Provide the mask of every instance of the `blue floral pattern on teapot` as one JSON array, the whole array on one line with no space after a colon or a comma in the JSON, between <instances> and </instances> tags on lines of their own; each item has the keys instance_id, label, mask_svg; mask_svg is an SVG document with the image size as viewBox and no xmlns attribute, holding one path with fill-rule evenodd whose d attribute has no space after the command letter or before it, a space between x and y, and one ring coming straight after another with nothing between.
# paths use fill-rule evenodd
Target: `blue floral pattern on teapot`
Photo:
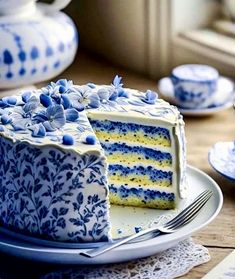
<instances>
[{"instance_id":1,"label":"blue floral pattern on teapot","mask_svg":"<svg viewBox=\"0 0 235 279\"><path fill-rule=\"evenodd\" d=\"M5 14L0 17L0 38L1 42L0 49L0 89L17 87L34 83L50 79L61 73L73 62L76 52L78 44L78 37L75 25L67 15L58 11L51 11L51 5L41 4L35 4L34 1L22 1L19 2L29 2L34 5L26 8L27 13L22 12L22 16L18 14ZM8 8L0 1L0 15ZM70 1L65 0L66 4ZM12 0L9 2L15 2ZM62 6L56 7L61 8ZM64 1L59 2L63 3Z\"/></svg>"}]
</instances>

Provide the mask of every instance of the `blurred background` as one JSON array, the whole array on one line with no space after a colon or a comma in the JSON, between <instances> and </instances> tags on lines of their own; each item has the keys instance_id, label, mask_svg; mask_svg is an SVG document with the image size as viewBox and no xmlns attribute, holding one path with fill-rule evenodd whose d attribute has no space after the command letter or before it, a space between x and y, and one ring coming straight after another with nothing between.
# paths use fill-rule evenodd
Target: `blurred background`
<instances>
[{"instance_id":1,"label":"blurred background","mask_svg":"<svg viewBox=\"0 0 235 279\"><path fill-rule=\"evenodd\" d=\"M223 75L234 76L235 62L235 24L232 19L235 18L235 0L225 1L211 0L119 0L73 0L65 10L75 21L79 32L80 41L80 45L78 50L76 63L79 68L79 56L84 52L110 63L155 79L168 75L173 67L179 64L190 63L199 63L212 65L218 69Z\"/></svg>"}]
</instances>

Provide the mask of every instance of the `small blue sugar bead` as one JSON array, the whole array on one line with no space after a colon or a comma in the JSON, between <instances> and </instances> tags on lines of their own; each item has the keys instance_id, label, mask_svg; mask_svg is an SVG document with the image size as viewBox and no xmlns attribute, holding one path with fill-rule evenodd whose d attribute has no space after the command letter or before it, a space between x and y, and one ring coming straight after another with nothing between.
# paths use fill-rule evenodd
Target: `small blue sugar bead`
<instances>
[{"instance_id":1,"label":"small blue sugar bead","mask_svg":"<svg viewBox=\"0 0 235 279\"><path fill-rule=\"evenodd\" d=\"M3 99L8 105L12 105L12 106L16 105L17 101L17 100L14 96L11 96L7 97L3 97Z\"/></svg>"},{"instance_id":2,"label":"small blue sugar bead","mask_svg":"<svg viewBox=\"0 0 235 279\"><path fill-rule=\"evenodd\" d=\"M61 93L62 94L66 92L66 87L62 85L60 85L59 87L59 91L58 89L59 93Z\"/></svg>"},{"instance_id":3,"label":"small blue sugar bead","mask_svg":"<svg viewBox=\"0 0 235 279\"><path fill-rule=\"evenodd\" d=\"M65 145L74 145L74 140L73 136L69 135L70 134L66 134L63 136L62 143Z\"/></svg>"},{"instance_id":4,"label":"small blue sugar bead","mask_svg":"<svg viewBox=\"0 0 235 279\"><path fill-rule=\"evenodd\" d=\"M1 124L0 126L0 132L3 132L4 130L4 128Z\"/></svg>"},{"instance_id":5,"label":"small blue sugar bead","mask_svg":"<svg viewBox=\"0 0 235 279\"><path fill-rule=\"evenodd\" d=\"M137 233L141 231L143 229L140 227L135 227L135 232Z\"/></svg>"},{"instance_id":6,"label":"small blue sugar bead","mask_svg":"<svg viewBox=\"0 0 235 279\"><path fill-rule=\"evenodd\" d=\"M85 143L87 144L94 145L96 143L96 139L94 135L88 135L86 138Z\"/></svg>"},{"instance_id":7,"label":"small blue sugar bead","mask_svg":"<svg viewBox=\"0 0 235 279\"><path fill-rule=\"evenodd\" d=\"M47 95L42 93L41 95L40 93L40 102L44 107L48 107L52 105L52 101L51 97Z\"/></svg>"},{"instance_id":8,"label":"small blue sugar bead","mask_svg":"<svg viewBox=\"0 0 235 279\"><path fill-rule=\"evenodd\" d=\"M23 102L27 103L31 96L31 92L29 91L27 91L22 94L22 98Z\"/></svg>"},{"instance_id":9,"label":"small blue sugar bead","mask_svg":"<svg viewBox=\"0 0 235 279\"><path fill-rule=\"evenodd\" d=\"M122 232L122 230L121 229L117 229L118 234L121 234Z\"/></svg>"}]
</instances>

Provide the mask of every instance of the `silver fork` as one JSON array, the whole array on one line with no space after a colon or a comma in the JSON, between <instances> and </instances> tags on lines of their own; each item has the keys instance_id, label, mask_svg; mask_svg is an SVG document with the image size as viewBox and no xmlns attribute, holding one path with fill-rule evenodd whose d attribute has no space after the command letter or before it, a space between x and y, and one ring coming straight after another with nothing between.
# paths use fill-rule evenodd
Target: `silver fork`
<instances>
[{"instance_id":1,"label":"silver fork","mask_svg":"<svg viewBox=\"0 0 235 279\"><path fill-rule=\"evenodd\" d=\"M202 208L214 193L210 190L206 190L200 194L192 203L183 210L175 217L171 220L164 224L157 227L153 227L139 232L123 239L118 240L114 242L105 244L100 247L89 250L85 252L81 252L80 255L85 256L91 258L98 256L128 242L130 242L147 234L151 234L151 237L157 235L161 233L166 234L175 232L188 223L194 219Z\"/></svg>"}]
</instances>

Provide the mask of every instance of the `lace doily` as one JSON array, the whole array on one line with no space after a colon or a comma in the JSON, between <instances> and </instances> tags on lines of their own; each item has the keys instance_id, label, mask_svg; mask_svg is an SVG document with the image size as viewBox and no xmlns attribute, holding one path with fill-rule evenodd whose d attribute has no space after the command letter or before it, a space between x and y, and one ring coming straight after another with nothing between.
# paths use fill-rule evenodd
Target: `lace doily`
<instances>
[{"instance_id":1,"label":"lace doily","mask_svg":"<svg viewBox=\"0 0 235 279\"><path fill-rule=\"evenodd\" d=\"M107 265L98 266L76 267L53 272L45 275L40 279L61 279L65 278L72 279L138 279L172 279L184 275L195 266L202 264L210 260L208 249L199 244L195 244L192 239L181 241L178 245L163 252L150 257L133 261L127 263Z\"/></svg>"}]
</instances>

